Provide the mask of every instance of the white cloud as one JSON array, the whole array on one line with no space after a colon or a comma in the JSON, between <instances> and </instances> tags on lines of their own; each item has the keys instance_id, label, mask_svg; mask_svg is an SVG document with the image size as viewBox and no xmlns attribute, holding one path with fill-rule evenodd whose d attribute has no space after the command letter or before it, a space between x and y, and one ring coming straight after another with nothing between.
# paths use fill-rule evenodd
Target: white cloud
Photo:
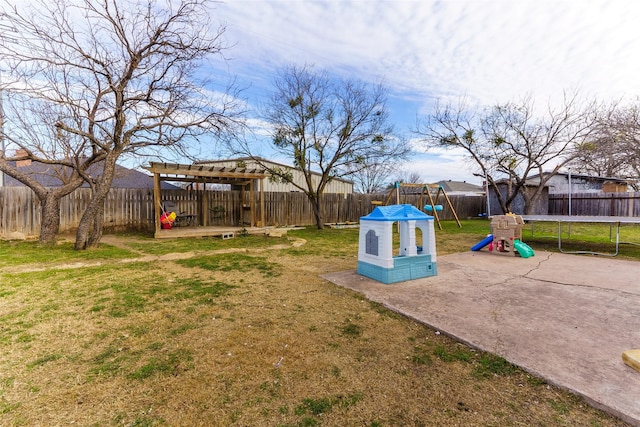
<instances>
[{"instance_id":1,"label":"white cloud","mask_svg":"<svg viewBox=\"0 0 640 427\"><path fill-rule=\"evenodd\" d=\"M636 19L640 11L640 2L620 0L566 0L546 1L534 0L370 1L258 1L237 0L221 4L218 10L228 23L229 37L238 41L233 56L241 62L269 69L292 62L307 62L371 79L382 77L397 91L435 97L467 95L490 104L530 92L545 97L554 96L564 89L579 87L602 96L616 97L638 89L636 73L640 60L636 53L640 48Z\"/></svg>"},{"instance_id":2,"label":"white cloud","mask_svg":"<svg viewBox=\"0 0 640 427\"><path fill-rule=\"evenodd\" d=\"M402 167L403 171L418 173L424 183L433 183L442 180L465 181L479 186L482 182L482 178L473 175L476 171L476 165L471 162L461 152L451 152L431 153L427 154L416 154Z\"/></svg>"},{"instance_id":3,"label":"white cloud","mask_svg":"<svg viewBox=\"0 0 640 427\"><path fill-rule=\"evenodd\" d=\"M633 0L327 0L233 0L218 5L214 13L228 24L226 37L236 45L229 53L231 70L258 88L268 89L276 68L292 63L309 63L347 75L373 81L383 78L396 104L403 100L408 105L398 108L399 128L413 123L416 114L427 115L436 99L455 100L465 95L473 102L488 105L521 98L530 93L540 105L560 98L564 90L580 89L583 93L604 100L640 96L640 81L637 71L640 67L640 33L637 29L637 18L640 14L640 2ZM257 98L265 92L255 91Z\"/></svg>"}]
</instances>

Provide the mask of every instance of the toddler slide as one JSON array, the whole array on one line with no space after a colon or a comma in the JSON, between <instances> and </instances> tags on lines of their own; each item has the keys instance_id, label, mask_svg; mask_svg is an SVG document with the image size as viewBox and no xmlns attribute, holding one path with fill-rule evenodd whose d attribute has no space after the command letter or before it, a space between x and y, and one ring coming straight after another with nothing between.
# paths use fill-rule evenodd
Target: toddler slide
<instances>
[{"instance_id":1,"label":"toddler slide","mask_svg":"<svg viewBox=\"0 0 640 427\"><path fill-rule=\"evenodd\" d=\"M519 240L516 239L514 242L514 248L522 258L527 258L533 256L534 256L534 252L531 247L524 243Z\"/></svg>"},{"instance_id":2,"label":"toddler slide","mask_svg":"<svg viewBox=\"0 0 640 427\"><path fill-rule=\"evenodd\" d=\"M493 236L494 235L490 234L488 236L481 241L474 245L471 249L473 251L478 251L482 249L484 247L490 244L493 240Z\"/></svg>"}]
</instances>

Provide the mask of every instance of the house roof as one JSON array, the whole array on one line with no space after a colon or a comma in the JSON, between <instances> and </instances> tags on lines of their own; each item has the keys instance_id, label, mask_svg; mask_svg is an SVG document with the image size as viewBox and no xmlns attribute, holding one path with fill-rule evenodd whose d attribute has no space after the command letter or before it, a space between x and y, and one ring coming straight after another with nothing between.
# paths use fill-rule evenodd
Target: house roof
<instances>
[{"instance_id":1,"label":"house roof","mask_svg":"<svg viewBox=\"0 0 640 427\"><path fill-rule=\"evenodd\" d=\"M435 183L443 187L446 192L482 192L485 190L481 186L468 183L465 181L442 180Z\"/></svg>"},{"instance_id":2,"label":"house roof","mask_svg":"<svg viewBox=\"0 0 640 427\"><path fill-rule=\"evenodd\" d=\"M614 182L620 184L628 184L629 180L625 178L613 177L599 176L595 175L581 174L572 173L571 176L572 178L588 180L593 181L610 182ZM559 172L555 175L560 176L564 176L568 178L569 174L564 172ZM539 174L529 177L529 179L535 180L539 178ZM549 172L545 172L544 175L549 175Z\"/></svg>"},{"instance_id":3,"label":"house roof","mask_svg":"<svg viewBox=\"0 0 640 427\"><path fill-rule=\"evenodd\" d=\"M361 217L361 220L378 221L391 221L424 220L434 219L434 217L426 214L415 207L415 206L407 204L400 205L381 206L377 207L368 215Z\"/></svg>"},{"instance_id":4,"label":"house roof","mask_svg":"<svg viewBox=\"0 0 640 427\"><path fill-rule=\"evenodd\" d=\"M534 187L539 186L540 181L538 180L536 175L536 178L530 178L530 177L526 179L524 185L530 187ZM501 185L505 185L509 183L509 179L505 178L503 178L495 181L496 184ZM545 184L545 187L548 187L548 184Z\"/></svg>"},{"instance_id":5,"label":"house roof","mask_svg":"<svg viewBox=\"0 0 640 427\"><path fill-rule=\"evenodd\" d=\"M573 179L581 179L586 181L595 182L612 182L618 184L627 184L630 182L624 178L618 178L606 176L589 175L579 174L573 174L572 172L571 177ZM525 186L530 187L536 187L540 185L540 175L536 174L526 178ZM506 178L496 180L496 184L506 184L510 181ZM554 176L563 176L568 178L570 174L563 172L559 172ZM548 182L544 187L549 187L550 185ZM545 172L544 175L549 175L549 172Z\"/></svg>"},{"instance_id":6,"label":"house roof","mask_svg":"<svg viewBox=\"0 0 640 427\"><path fill-rule=\"evenodd\" d=\"M23 166L18 166L17 169L30 175L45 187L58 187L62 185L62 180L59 175L69 174L69 168L56 165L45 164L38 162L33 162ZM111 187L116 188L143 189L153 189L153 177L137 170L131 169L118 165L116 165L114 178ZM25 187L23 183L10 176L5 174L5 186L12 187ZM89 173L93 175L101 170L99 163L89 168ZM178 189L180 188L166 182L161 182L162 189ZM15 162L10 162L11 166L16 167ZM88 183L83 183L82 187L88 187Z\"/></svg>"},{"instance_id":7,"label":"house roof","mask_svg":"<svg viewBox=\"0 0 640 427\"><path fill-rule=\"evenodd\" d=\"M628 180L624 178L608 177L597 176L593 175L579 174L571 174L572 179L581 179L586 181L597 182L611 182L619 184L629 184ZM525 182L525 186L530 186L532 187L539 186L540 180L540 175L536 174L528 177ZM504 184L508 183L508 179L504 178L496 181L497 184ZM560 172L554 175L557 176L563 176L568 178L569 173ZM544 175L549 175L549 172L545 172ZM545 188L549 186L549 184L545 184Z\"/></svg>"}]
</instances>

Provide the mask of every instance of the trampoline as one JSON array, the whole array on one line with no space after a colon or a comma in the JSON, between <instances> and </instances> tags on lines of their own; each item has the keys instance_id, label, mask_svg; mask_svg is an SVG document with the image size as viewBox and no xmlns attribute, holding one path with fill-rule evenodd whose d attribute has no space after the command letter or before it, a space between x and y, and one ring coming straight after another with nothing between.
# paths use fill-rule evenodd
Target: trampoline
<instances>
[{"instance_id":1,"label":"trampoline","mask_svg":"<svg viewBox=\"0 0 640 427\"><path fill-rule=\"evenodd\" d=\"M620 244L632 244L637 245L640 243L626 242L620 242L619 232L621 224L640 224L640 217L610 216L572 216L550 215L521 215L524 221L532 223L532 237L534 233L533 228L533 223L538 222L556 222L558 225L558 248L560 252L570 254L589 254L609 256L616 256L619 252L619 248ZM562 227L565 223L569 225L572 223L597 223L610 225L610 241L614 242L613 233L613 229L615 225L615 251L611 253L596 252L588 250L568 251L562 249Z\"/></svg>"}]
</instances>

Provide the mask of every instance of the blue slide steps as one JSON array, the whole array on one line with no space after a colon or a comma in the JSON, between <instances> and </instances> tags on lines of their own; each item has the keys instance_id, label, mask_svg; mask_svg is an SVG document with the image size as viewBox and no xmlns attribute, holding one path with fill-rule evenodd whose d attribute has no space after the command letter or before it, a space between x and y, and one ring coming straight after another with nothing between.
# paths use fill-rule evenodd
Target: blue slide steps
<instances>
[{"instance_id":1,"label":"blue slide steps","mask_svg":"<svg viewBox=\"0 0 640 427\"><path fill-rule=\"evenodd\" d=\"M493 240L493 236L494 235L490 234L488 236L481 241L474 245L471 249L473 251L478 251L490 244Z\"/></svg>"}]
</instances>

